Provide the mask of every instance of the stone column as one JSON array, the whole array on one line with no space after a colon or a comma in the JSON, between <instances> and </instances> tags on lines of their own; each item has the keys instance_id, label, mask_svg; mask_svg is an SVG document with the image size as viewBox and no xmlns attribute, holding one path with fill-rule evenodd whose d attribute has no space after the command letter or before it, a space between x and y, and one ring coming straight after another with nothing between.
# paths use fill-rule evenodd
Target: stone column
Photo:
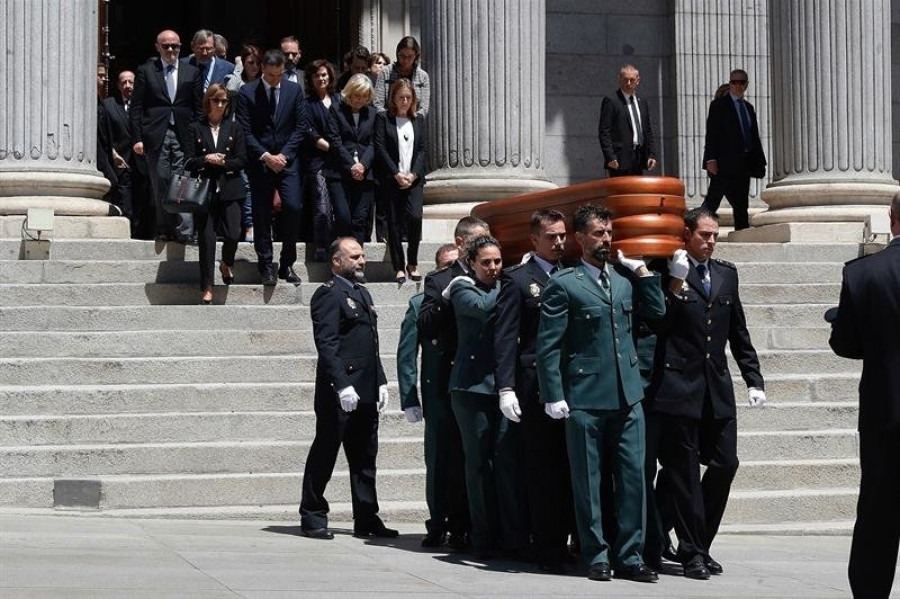
<instances>
[{"instance_id":1,"label":"stone column","mask_svg":"<svg viewBox=\"0 0 900 599\"><path fill-rule=\"evenodd\" d=\"M3 18L0 34L5 54L0 95L0 193L0 237L19 237L21 224L28 207L54 208L56 216L55 237L103 236L112 237L129 236L127 219L105 219L119 211L101 199L110 185L96 168L96 122L97 100L96 73L98 33L96 0L0 0L0 14Z\"/></svg>"},{"instance_id":2,"label":"stone column","mask_svg":"<svg viewBox=\"0 0 900 599\"><path fill-rule=\"evenodd\" d=\"M555 188L544 172L545 125L545 0L433 0L424 4L423 35L426 46L424 53L431 84L431 105L428 117L430 162L433 171L427 175L426 196L426 218L454 219L467 213L474 203L536 191Z\"/></svg>"},{"instance_id":3,"label":"stone column","mask_svg":"<svg viewBox=\"0 0 900 599\"><path fill-rule=\"evenodd\" d=\"M770 84L767 5L765 0L743 0L732 2L677 0L673 6L675 41L676 86L679 130L678 141L679 176L684 181L686 198L690 206L699 206L708 190L709 180L702 163L708 110L718 86L729 81L730 70L738 68L747 70L750 82L746 98L755 106L762 143L767 157L771 156ZM759 196L767 180L751 179L750 197L752 210L764 208ZM731 224L731 208L724 201L720 212L724 224Z\"/></svg>"},{"instance_id":4,"label":"stone column","mask_svg":"<svg viewBox=\"0 0 900 599\"><path fill-rule=\"evenodd\" d=\"M891 175L891 103L890 0L845 0L841 2L822 2L815 0L770 0L773 85L773 153L769 161L774 180L762 194L768 210L751 218L753 226L775 225L766 231L746 230L734 238L782 241L810 239L803 231L819 231L815 239L833 238L843 230L851 238L867 215L884 211L894 193L900 190ZM857 224L847 227L835 226L839 222ZM822 227L806 223L833 223Z\"/></svg>"}]
</instances>

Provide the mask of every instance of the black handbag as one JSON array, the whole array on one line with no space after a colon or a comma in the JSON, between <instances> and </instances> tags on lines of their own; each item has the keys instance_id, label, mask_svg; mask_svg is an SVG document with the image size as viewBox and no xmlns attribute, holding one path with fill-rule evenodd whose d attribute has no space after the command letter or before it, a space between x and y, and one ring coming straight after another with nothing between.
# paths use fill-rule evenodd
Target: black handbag
<instances>
[{"instance_id":1,"label":"black handbag","mask_svg":"<svg viewBox=\"0 0 900 599\"><path fill-rule=\"evenodd\" d=\"M163 209L169 213L192 213L203 212L207 210L209 198L210 182L208 178L196 177L191 177L183 171L173 173L166 195L162 203Z\"/></svg>"}]
</instances>

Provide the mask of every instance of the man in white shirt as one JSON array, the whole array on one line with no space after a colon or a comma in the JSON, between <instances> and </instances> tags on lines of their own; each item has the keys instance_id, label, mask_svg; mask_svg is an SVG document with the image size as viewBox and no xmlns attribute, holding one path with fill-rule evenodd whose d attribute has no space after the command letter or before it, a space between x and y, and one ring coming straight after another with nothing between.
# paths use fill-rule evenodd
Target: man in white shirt
<instances>
[{"instance_id":1,"label":"man in white shirt","mask_svg":"<svg viewBox=\"0 0 900 599\"><path fill-rule=\"evenodd\" d=\"M648 104L644 99L636 96L636 90L640 82L639 72L634 65L626 64L619 70L619 89L611 96L606 97L602 100L599 127L599 137L603 158L603 163L610 177L644 174L644 170L653 170L657 163L655 146Z\"/></svg>"}]
</instances>

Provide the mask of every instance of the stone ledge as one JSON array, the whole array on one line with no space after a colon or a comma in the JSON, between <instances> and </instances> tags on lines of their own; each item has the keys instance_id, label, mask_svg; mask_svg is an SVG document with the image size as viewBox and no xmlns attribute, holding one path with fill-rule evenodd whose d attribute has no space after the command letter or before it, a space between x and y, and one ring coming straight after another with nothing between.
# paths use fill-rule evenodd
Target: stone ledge
<instances>
[{"instance_id":1,"label":"stone ledge","mask_svg":"<svg viewBox=\"0 0 900 599\"><path fill-rule=\"evenodd\" d=\"M56 215L54 223L54 230L43 235L42 238L49 239L130 239L130 224L127 218L119 216L64 216ZM22 226L26 216L21 215L0 216L0 239L23 239Z\"/></svg>"}]
</instances>

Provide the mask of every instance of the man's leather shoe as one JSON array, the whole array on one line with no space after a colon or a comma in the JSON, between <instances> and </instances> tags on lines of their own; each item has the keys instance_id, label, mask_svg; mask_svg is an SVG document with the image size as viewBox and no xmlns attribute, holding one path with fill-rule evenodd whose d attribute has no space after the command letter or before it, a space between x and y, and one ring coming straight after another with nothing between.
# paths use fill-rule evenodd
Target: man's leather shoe
<instances>
[{"instance_id":1,"label":"man's leather shoe","mask_svg":"<svg viewBox=\"0 0 900 599\"><path fill-rule=\"evenodd\" d=\"M587 575L588 579L598 581L608 581L612 580L612 573L608 563L598 563L590 566L588 569Z\"/></svg>"},{"instance_id":2,"label":"man's leather shoe","mask_svg":"<svg viewBox=\"0 0 900 599\"><path fill-rule=\"evenodd\" d=\"M315 539L324 540L334 540L334 534L325 527L321 528L309 529L301 528L301 534L306 537Z\"/></svg>"},{"instance_id":3,"label":"man's leather shoe","mask_svg":"<svg viewBox=\"0 0 900 599\"><path fill-rule=\"evenodd\" d=\"M261 275L262 281L263 286L277 286L277 278L275 274L271 271L267 271Z\"/></svg>"},{"instance_id":4,"label":"man's leather shoe","mask_svg":"<svg viewBox=\"0 0 900 599\"><path fill-rule=\"evenodd\" d=\"M688 578L699 580L708 580L710 577L710 573L704 564L702 558L696 558L683 565L684 571L684 576Z\"/></svg>"},{"instance_id":5,"label":"man's leather shoe","mask_svg":"<svg viewBox=\"0 0 900 599\"><path fill-rule=\"evenodd\" d=\"M368 527L354 527L354 536L360 538L376 537L377 538L395 538L399 536L399 531L394 529L390 529L380 522Z\"/></svg>"},{"instance_id":6,"label":"man's leather shoe","mask_svg":"<svg viewBox=\"0 0 900 599\"><path fill-rule=\"evenodd\" d=\"M289 267L285 269L280 269L278 273L278 277L284 280L289 283L294 284L299 284L302 282L300 277L295 273L292 267Z\"/></svg>"},{"instance_id":7,"label":"man's leather shoe","mask_svg":"<svg viewBox=\"0 0 900 599\"><path fill-rule=\"evenodd\" d=\"M447 540L447 544L450 549L457 551L461 551L466 549L468 545L468 541L466 533L450 533Z\"/></svg>"},{"instance_id":8,"label":"man's leather shoe","mask_svg":"<svg viewBox=\"0 0 900 599\"><path fill-rule=\"evenodd\" d=\"M652 583L658 582L658 574L644 564L638 564L624 568L617 568L615 572L615 578L630 580L637 582Z\"/></svg>"},{"instance_id":9,"label":"man's leather shoe","mask_svg":"<svg viewBox=\"0 0 900 599\"><path fill-rule=\"evenodd\" d=\"M715 560L709 556L707 556L704 561L705 566L711 575L720 575L723 573L723 569L722 565Z\"/></svg>"},{"instance_id":10,"label":"man's leather shoe","mask_svg":"<svg viewBox=\"0 0 900 599\"><path fill-rule=\"evenodd\" d=\"M421 546L425 548L437 548L442 547L446 539L445 533L430 533L423 537L421 542Z\"/></svg>"}]
</instances>

